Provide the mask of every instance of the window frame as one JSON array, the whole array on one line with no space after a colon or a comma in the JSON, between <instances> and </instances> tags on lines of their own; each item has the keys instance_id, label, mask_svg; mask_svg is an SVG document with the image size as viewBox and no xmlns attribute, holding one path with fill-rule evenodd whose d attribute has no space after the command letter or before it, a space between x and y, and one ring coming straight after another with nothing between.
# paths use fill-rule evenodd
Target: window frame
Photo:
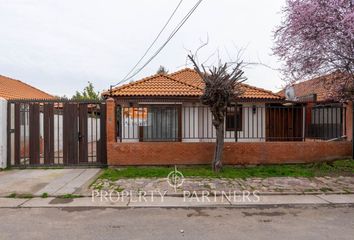
<instances>
[{"instance_id":1,"label":"window frame","mask_svg":"<svg viewBox=\"0 0 354 240\"><path fill-rule=\"evenodd\" d=\"M175 107L177 111L177 121L178 119L177 126L177 135L175 139L174 140L170 139L148 139L144 138L144 126L139 126L138 129L139 142L181 142L182 140L182 105L180 104L164 104L158 103L156 104L139 104L137 108L142 107L147 108L148 110L154 107L156 108L171 107Z\"/></svg>"},{"instance_id":2,"label":"window frame","mask_svg":"<svg viewBox=\"0 0 354 240\"><path fill-rule=\"evenodd\" d=\"M243 125L243 109L242 104L237 104L239 105L230 106L227 108L226 112L225 123L225 127L226 131L235 131L235 126L229 126L230 121L228 121L228 117L232 116L233 120L234 120L235 119L235 115L234 111L230 112L228 109L236 109L237 111L237 113L235 113L239 116L236 116L236 117L238 121L236 122L237 126L236 127L236 131L242 131ZM235 121L231 121L233 122Z\"/></svg>"}]
</instances>

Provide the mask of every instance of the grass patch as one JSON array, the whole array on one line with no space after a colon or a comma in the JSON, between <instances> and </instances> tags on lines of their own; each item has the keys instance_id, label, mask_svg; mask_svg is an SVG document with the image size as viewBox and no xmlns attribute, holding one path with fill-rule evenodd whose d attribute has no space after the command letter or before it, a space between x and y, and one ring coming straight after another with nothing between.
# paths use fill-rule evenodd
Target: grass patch
<instances>
[{"instance_id":1,"label":"grass patch","mask_svg":"<svg viewBox=\"0 0 354 240\"><path fill-rule=\"evenodd\" d=\"M124 191L124 188L123 188L119 186L117 186L117 188L116 186L114 190L118 192L120 192Z\"/></svg>"},{"instance_id":2,"label":"grass patch","mask_svg":"<svg viewBox=\"0 0 354 240\"><path fill-rule=\"evenodd\" d=\"M271 177L308 177L331 176L338 176L342 175L349 176L354 176L354 160L339 160L332 162L315 163L309 164L295 164L273 165L247 166L242 167L238 166L225 166L221 173L213 173L210 166L182 166L178 167L178 171L182 172L185 177L221 178L243 178L258 177L262 178ZM105 170L99 178L115 181L121 178L165 178L175 167L128 167L126 168L110 168Z\"/></svg>"},{"instance_id":3,"label":"grass patch","mask_svg":"<svg viewBox=\"0 0 354 240\"><path fill-rule=\"evenodd\" d=\"M59 196L56 198L68 199L79 198L84 197L82 195L70 194L67 194Z\"/></svg>"},{"instance_id":4,"label":"grass patch","mask_svg":"<svg viewBox=\"0 0 354 240\"><path fill-rule=\"evenodd\" d=\"M330 192L334 190L332 189L327 187L323 187L319 189L323 192Z\"/></svg>"},{"instance_id":5,"label":"grass patch","mask_svg":"<svg viewBox=\"0 0 354 240\"><path fill-rule=\"evenodd\" d=\"M17 194L16 193L12 193L8 195L7 198L16 198Z\"/></svg>"},{"instance_id":6,"label":"grass patch","mask_svg":"<svg viewBox=\"0 0 354 240\"><path fill-rule=\"evenodd\" d=\"M15 197L18 198L29 199L35 197L31 194L19 194Z\"/></svg>"},{"instance_id":7,"label":"grass patch","mask_svg":"<svg viewBox=\"0 0 354 240\"><path fill-rule=\"evenodd\" d=\"M41 196L41 198L48 198L48 193L44 192Z\"/></svg>"},{"instance_id":8,"label":"grass patch","mask_svg":"<svg viewBox=\"0 0 354 240\"><path fill-rule=\"evenodd\" d=\"M29 199L35 197L31 194L23 194L12 193L6 197L9 198L16 198Z\"/></svg>"}]
</instances>

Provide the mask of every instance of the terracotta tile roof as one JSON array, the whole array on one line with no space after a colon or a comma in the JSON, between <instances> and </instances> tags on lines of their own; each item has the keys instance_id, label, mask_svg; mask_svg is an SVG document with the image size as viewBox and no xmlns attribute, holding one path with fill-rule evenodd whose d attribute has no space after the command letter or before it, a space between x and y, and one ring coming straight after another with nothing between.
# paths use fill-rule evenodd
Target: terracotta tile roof
<instances>
[{"instance_id":1,"label":"terracotta tile roof","mask_svg":"<svg viewBox=\"0 0 354 240\"><path fill-rule=\"evenodd\" d=\"M27 84L18 80L13 79L11 78L0 75L0 97L6 99L55 99L55 97L42 91Z\"/></svg>"},{"instance_id":2,"label":"terracotta tile roof","mask_svg":"<svg viewBox=\"0 0 354 240\"><path fill-rule=\"evenodd\" d=\"M204 83L196 71L190 68L186 68L179 71L166 75L154 75L135 82L120 86L113 89L112 94L114 96L193 96L197 97L201 95L204 87ZM263 99L280 100L284 98L270 91L255 87L246 84L242 84L244 90L243 99ZM103 95L108 95L110 92L104 92Z\"/></svg>"},{"instance_id":3,"label":"terracotta tile roof","mask_svg":"<svg viewBox=\"0 0 354 240\"><path fill-rule=\"evenodd\" d=\"M244 92L241 98L254 99L282 99L283 97L268 90L248 85L248 84L243 83L242 85ZM188 68L186 68L179 71L169 74L171 77L202 89L204 88L204 83L197 72L195 70Z\"/></svg>"},{"instance_id":4,"label":"terracotta tile roof","mask_svg":"<svg viewBox=\"0 0 354 240\"><path fill-rule=\"evenodd\" d=\"M256 87L246 84L243 83L244 91L243 96L242 94L241 98L256 99L268 99L281 100L285 97L283 97L271 91Z\"/></svg>"},{"instance_id":5,"label":"terracotta tile roof","mask_svg":"<svg viewBox=\"0 0 354 240\"><path fill-rule=\"evenodd\" d=\"M112 93L113 96L200 96L202 92L201 89L191 85L174 79L168 76L159 74L149 77L145 78L138 81L120 86L114 89Z\"/></svg>"},{"instance_id":6,"label":"terracotta tile roof","mask_svg":"<svg viewBox=\"0 0 354 240\"><path fill-rule=\"evenodd\" d=\"M189 68L186 68L170 74L168 75L173 78L184 82L189 84L200 88L204 88L204 84L201 78L198 73L194 70Z\"/></svg>"},{"instance_id":7,"label":"terracotta tile roof","mask_svg":"<svg viewBox=\"0 0 354 240\"><path fill-rule=\"evenodd\" d=\"M316 101L327 101L331 100L330 91L329 91L331 87L334 84L341 82L341 78L343 77L343 74L339 72L334 72L330 74L328 74L323 76L308 80L292 85L294 89L295 95L298 98L303 98L311 95L316 94ZM284 89L277 93L282 96L285 96L285 91Z\"/></svg>"}]
</instances>

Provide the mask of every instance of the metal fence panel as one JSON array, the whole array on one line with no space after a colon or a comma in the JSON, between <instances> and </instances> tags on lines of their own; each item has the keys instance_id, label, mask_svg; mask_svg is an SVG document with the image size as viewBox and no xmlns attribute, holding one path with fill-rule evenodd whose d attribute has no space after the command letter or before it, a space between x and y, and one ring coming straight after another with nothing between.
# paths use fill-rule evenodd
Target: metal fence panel
<instances>
[{"instance_id":1,"label":"metal fence panel","mask_svg":"<svg viewBox=\"0 0 354 240\"><path fill-rule=\"evenodd\" d=\"M10 100L8 104L8 116L10 124L8 126L8 162L11 166L20 167L25 167L67 165L101 165L106 163L105 103L98 101L44 100L37 100Z\"/></svg>"},{"instance_id":2,"label":"metal fence panel","mask_svg":"<svg viewBox=\"0 0 354 240\"><path fill-rule=\"evenodd\" d=\"M342 137L345 129L345 108L341 106L334 106L328 107L324 110L320 107L313 109L310 116L306 116L307 112L306 107L301 105L293 105L289 106L279 105L264 105L258 104L250 105L243 105L237 104L227 108L225 119L225 141L290 141L323 140L338 138ZM183 141L187 142L208 141L215 141L216 135L215 129L212 123L213 119L211 111L207 106L187 105L175 104L177 105L150 105L131 107L121 107L117 110L118 122L117 120L118 138L122 141ZM318 111L322 111L319 116Z\"/></svg>"}]
</instances>

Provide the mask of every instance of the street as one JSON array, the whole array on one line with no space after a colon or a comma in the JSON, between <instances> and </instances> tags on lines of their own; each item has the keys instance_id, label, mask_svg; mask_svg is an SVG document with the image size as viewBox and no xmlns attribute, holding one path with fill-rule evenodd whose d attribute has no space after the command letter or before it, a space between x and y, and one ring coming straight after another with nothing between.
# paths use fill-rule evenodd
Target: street
<instances>
[{"instance_id":1,"label":"street","mask_svg":"<svg viewBox=\"0 0 354 240\"><path fill-rule=\"evenodd\" d=\"M270 239L353 239L354 231L354 206L320 206L316 207L275 208L178 208L66 208L0 208L0 239L14 239L18 240L25 239L156 239Z\"/></svg>"}]
</instances>

